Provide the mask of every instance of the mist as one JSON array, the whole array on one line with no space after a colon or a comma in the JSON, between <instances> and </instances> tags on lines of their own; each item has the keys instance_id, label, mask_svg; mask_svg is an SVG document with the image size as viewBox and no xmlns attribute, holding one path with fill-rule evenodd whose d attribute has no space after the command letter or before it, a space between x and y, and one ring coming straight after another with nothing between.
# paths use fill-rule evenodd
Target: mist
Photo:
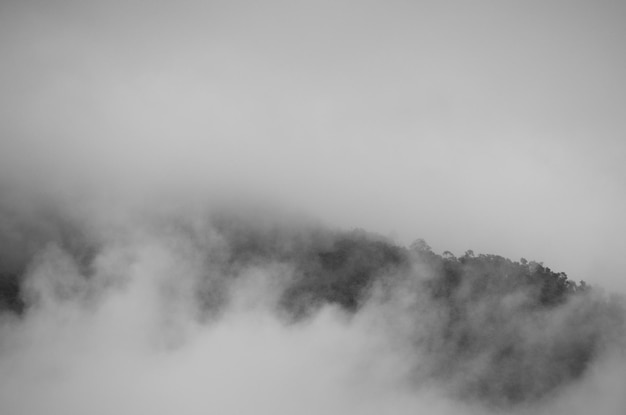
<instances>
[{"instance_id":1,"label":"mist","mask_svg":"<svg viewBox=\"0 0 626 415\"><path fill-rule=\"evenodd\" d=\"M6 208L3 223L3 246L23 248L2 251L3 281L17 280L18 295L3 291L0 361L2 368L0 405L4 413L172 413L381 413L412 413L423 410L444 414L492 413L622 413L625 403L619 389L626 379L624 360L626 333L625 300L569 282L569 292L544 298L530 285L485 286L473 273L473 263L485 266L491 256L440 259L425 243L406 248L376 234L331 228L298 214L214 204L210 209L190 202L182 208L180 199L173 206L165 201L158 207L127 205L123 214L52 204L26 216ZM442 271L441 265L464 264L461 283L448 281L456 274ZM541 265L530 262L528 278L549 278L535 269ZM509 280L509 275L489 275L489 284Z\"/></svg>"},{"instance_id":2,"label":"mist","mask_svg":"<svg viewBox=\"0 0 626 415\"><path fill-rule=\"evenodd\" d=\"M456 2L365 2L135 1L92 3L65 1L6 1L0 4L0 318L0 412L9 414L68 413L411 413L427 411L437 414L624 414L624 324L625 175L625 7L614 2Z\"/></svg>"}]
</instances>

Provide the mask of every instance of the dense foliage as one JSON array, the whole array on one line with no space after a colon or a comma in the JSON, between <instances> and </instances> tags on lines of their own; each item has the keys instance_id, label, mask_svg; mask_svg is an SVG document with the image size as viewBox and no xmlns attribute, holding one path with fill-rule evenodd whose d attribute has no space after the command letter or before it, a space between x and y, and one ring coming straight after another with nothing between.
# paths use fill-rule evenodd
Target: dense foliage
<instances>
[{"instance_id":1,"label":"dense foliage","mask_svg":"<svg viewBox=\"0 0 626 415\"><path fill-rule=\"evenodd\" d=\"M206 313L219 312L227 302L228 283L241 277L246 269L279 264L290 270L278 276L281 288L275 305L278 313L295 323L308 318L325 305L334 305L349 314L358 312L372 302L376 294L393 304L399 292L412 305L396 311L408 315L414 323L397 331L397 336L406 340L428 359L415 367L417 381L426 378L446 383L457 396L499 406L538 401L583 376L589 366L607 345L623 341L625 329L623 302L606 298L583 282L576 283L538 262L515 261L495 255L476 255L470 250L459 258L448 252L435 254L424 240L418 240L409 247L402 247L382 237L358 230L348 232L331 230L315 225L290 225L277 221L261 221L223 213L211 217L208 226L198 230L175 221L162 232L177 232L204 248L206 269L196 285L196 296ZM0 242L0 310L21 315L28 312L29 303L23 292L23 282L28 273L29 264L41 249L52 243L72 256L85 279L92 278L101 241L82 228L58 216L42 223L4 220Z\"/></svg>"}]
</instances>

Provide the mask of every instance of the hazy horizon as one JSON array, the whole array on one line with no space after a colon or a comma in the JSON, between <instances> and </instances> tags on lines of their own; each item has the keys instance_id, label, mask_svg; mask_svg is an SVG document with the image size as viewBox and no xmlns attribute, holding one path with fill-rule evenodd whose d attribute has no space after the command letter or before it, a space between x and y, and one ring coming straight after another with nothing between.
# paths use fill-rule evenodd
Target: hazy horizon
<instances>
[{"instance_id":1,"label":"hazy horizon","mask_svg":"<svg viewBox=\"0 0 626 415\"><path fill-rule=\"evenodd\" d=\"M466 251L536 261L607 292L626 294L626 166L626 3L610 1L355 1L143 1L9 0L0 3L0 228L16 246L2 247L1 255L23 257L21 241L63 231L48 223L44 205L72 218L69 229L93 231L103 248L93 254L95 280L84 281L80 261L57 247L45 247L24 266L34 305L23 320L0 317L0 367L12 371L0 381L6 388L5 397L29 387L45 402L55 402L60 412L86 379L85 398L72 408L82 414L94 402L122 401L130 396L117 383L117 370L134 374L120 385L147 383L125 411L174 411L179 398L190 395L189 413L207 407L199 384L206 382L236 397L240 380L256 404L241 408L228 399L217 405L227 413L257 409L298 412L298 397L312 404L311 413L358 412L364 395L375 413L396 407L401 414L433 406L441 414L482 413L479 409L443 399L435 387L410 396L399 379L403 362L395 344L370 327L382 325L372 310L348 322L330 306L299 331L278 322L261 305L259 315L239 311L209 327L186 320L197 311L188 301L188 287L171 288L172 274L214 273L213 264L195 264L205 247L219 257L231 242L186 240L179 221L195 233L208 232L198 212L218 206L264 211L301 225L310 221L332 229L361 229L383 235L404 246L421 237L438 253L449 251L460 257ZM541 407L539 414L588 410L619 414L623 407L619 359L603 354L588 376L553 407ZM242 288L245 303L260 289L259 298L271 303L273 290L256 281L291 271L266 264L262 267L238 270L251 285ZM378 355L382 358L369 377L350 390L345 383ZM265 355L280 368L261 393L255 389L269 368L263 361ZM291 384L300 369L313 374L305 394ZM31 414L44 407L17 399L10 406ZM228 372L226 384L213 374L196 371L195 364ZM242 359L250 368L250 378L227 371ZM297 398L276 406L271 397L281 396L283 387ZM147 399L152 387L163 394L163 408ZM192 379L191 391L180 391L172 379ZM259 338L261 346L249 356L241 345ZM567 326L558 312L545 317L555 327ZM203 356L203 350L234 349L233 354ZM328 406L314 404L316 393L332 396ZM105 293L91 306L82 303L92 293ZM173 355L163 352L171 341L181 347ZM343 360L335 354L334 342L340 345ZM162 300L161 288L175 297ZM48 351L41 339L54 339ZM531 324L528 333L544 332ZM602 407L603 395L613 407ZM112 395L98 393L113 386ZM116 409L103 404L101 413Z\"/></svg>"},{"instance_id":2,"label":"hazy horizon","mask_svg":"<svg viewBox=\"0 0 626 415\"><path fill-rule=\"evenodd\" d=\"M577 279L592 280L614 290L626 291L623 279L626 222L624 218L626 177L622 161L626 150L624 20L626 7L616 2L449 2L262 2L70 2L4 2L0 7L0 48L3 52L0 155L3 181L33 184L70 193L76 188L147 187L186 187L197 193L236 189L302 210L336 226L364 228L396 237L402 244L423 237L437 250L462 254L466 249L543 261Z\"/></svg>"}]
</instances>

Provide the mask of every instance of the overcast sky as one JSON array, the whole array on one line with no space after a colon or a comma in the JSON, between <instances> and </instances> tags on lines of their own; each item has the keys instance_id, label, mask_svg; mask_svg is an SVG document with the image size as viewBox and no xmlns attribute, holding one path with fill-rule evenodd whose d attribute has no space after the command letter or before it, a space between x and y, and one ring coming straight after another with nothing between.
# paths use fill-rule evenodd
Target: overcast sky
<instances>
[{"instance_id":1,"label":"overcast sky","mask_svg":"<svg viewBox=\"0 0 626 415\"><path fill-rule=\"evenodd\" d=\"M360 227L394 237L403 244L424 237L438 253L447 249L460 256L465 250L538 260L568 276L626 292L626 218L626 81L626 3L618 1L310 1L42 2L9 0L0 3L0 172L5 182L71 193L73 188L124 188L137 193L169 186L209 194L232 190L296 209L343 228Z\"/></svg>"}]
</instances>

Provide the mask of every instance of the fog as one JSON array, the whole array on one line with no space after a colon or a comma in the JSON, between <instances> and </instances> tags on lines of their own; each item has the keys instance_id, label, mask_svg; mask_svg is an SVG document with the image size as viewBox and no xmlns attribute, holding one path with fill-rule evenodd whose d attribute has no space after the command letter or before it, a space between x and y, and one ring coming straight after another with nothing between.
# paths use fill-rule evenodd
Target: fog
<instances>
[{"instance_id":1,"label":"fog","mask_svg":"<svg viewBox=\"0 0 626 415\"><path fill-rule=\"evenodd\" d=\"M21 301L7 306L21 312L0 314L0 412L9 414L66 413L413 413L427 410L435 414L510 413L623 413L626 406L621 389L626 381L619 318L594 311L614 293L624 293L625 171L625 74L626 8L615 2L442 2L364 1L269 2L188 0L177 2L4 1L0 6L0 272L19 276ZM301 298L288 308L281 301L306 259L289 255L330 250L337 233L362 228L402 248L423 237L438 255L447 250L460 258L466 250L538 262L592 285L602 300L570 301L535 319L518 312L528 292L495 301L518 340L522 361L550 392L540 397L528 390L522 403L493 402L491 388L483 398L472 398L472 376L488 381L493 370L485 361L498 354L498 343L447 368L437 367L452 351L431 352L446 324L441 309L412 285L438 273L423 262L386 274L395 289L373 286L355 311L329 300L292 321ZM580 375L564 375L556 362L557 382L539 368L557 354L531 353L588 337L599 338L600 350ZM239 257L248 230L278 222L287 230L272 239L271 257ZM488 320L489 302L468 306L467 327L476 330ZM214 219L224 212L241 212L228 226Z\"/></svg>"},{"instance_id":2,"label":"fog","mask_svg":"<svg viewBox=\"0 0 626 415\"><path fill-rule=\"evenodd\" d=\"M422 236L440 251L449 250L458 255L469 249L545 261L579 279L593 277L622 292L623 251L624 211L624 81L624 7L616 2L537 2L520 4L483 1L474 4L423 2L264 2L262 6L251 2L108 2L104 4L24 1L2 3L0 43L4 64L0 71L2 120L2 175L52 188L88 187L131 186L145 189L146 183L232 192L236 188L295 206L338 226L361 227L396 236L405 243Z\"/></svg>"},{"instance_id":3,"label":"fog","mask_svg":"<svg viewBox=\"0 0 626 415\"><path fill-rule=\"evenodd\" d=\"M0 410L10 414L67 413L234 413L411 413L424 410L438 414L505 413L622 413L626 403L620 389L626 381L624 354L626 342L626 307L621 299L597 299L593 293L574 296L561 305L535 309L524 306L531 293L519 288L508 296L492 294L483 301L472 301L471 286L459 289L458 304L465 308L466 317L451 324L445 305L429 295L428 282L438 271L417 258L407 274L386 266L379 279L360 294L356 308L336 295L341 293L341 285L326 291L323 274L308 280L308 250L333 268L335 247L346 237L304 216L226 206L162 201L159 207L127 205L119 211L51 204L27 215L5 207L3 245L22 249L2 251L3 278L8 278L7 269L25 267L21 279L22 311L1 313L0 340ZM345 234L358 244L370 241L382 252L385 242L358 234ZM343 266L362 272L362 264L348 260ZM478 343L457 337L478 335Z\"/></svg>"}]
</instances>

